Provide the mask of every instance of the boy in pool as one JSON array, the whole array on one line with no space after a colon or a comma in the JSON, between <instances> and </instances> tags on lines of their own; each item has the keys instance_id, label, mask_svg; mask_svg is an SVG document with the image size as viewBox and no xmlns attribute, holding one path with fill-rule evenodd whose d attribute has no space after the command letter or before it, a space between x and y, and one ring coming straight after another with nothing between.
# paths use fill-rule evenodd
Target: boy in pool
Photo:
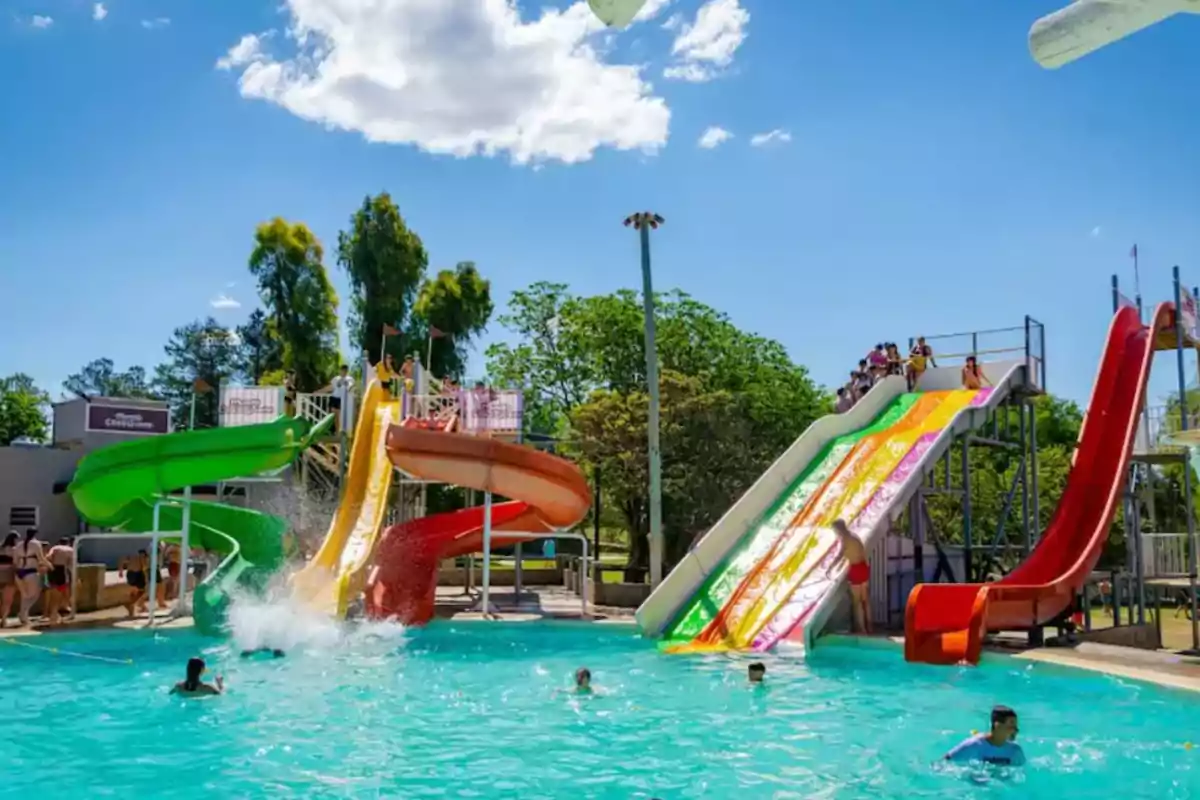
<instances>
[{"instance_id":1,"label":"boy in pool","mask_svg":"<svg viewBox=\"0 0 1200 800\"><path fill-rule=\"evenodd\" d=\"M585 667L580 667L575 674L575 694L590 694L594 692L591 686L591 674L589 669Z\"/></svg>"},{"instance_id":2,"label":"boy in pool","mask_svg":"<svg viewBox=\"0 0 1200 800\"><path fill-rule=\"evenodd\" d=\"M765 665L760 662L754 662L748 666L748 681L753 684L759 684L763 683L766 671Z\"/></svg>"},{"instance_id":3,"label":"boy in pool","mask_svg":"<svg viewBox=\"0 0 1200 800\"><path fill-rule=\"evenodd\" d=\"M1006 706L995 706L991 712L991 726L990 733L973 735L952 749L944 756L944 760L958 763L973 762L977 761L995 765L1018 766L1024 765L1025 759L1022 748L1015 742L1019 729L1016 711Z\"/></svg>"},{"instance_id":4,"label":"boy in pool","mask_svg":"<svg viewBox=\"0 0 1200 800\"><path fill-rule=\"evenodd\" d=\"M219 674L216 678L214 684L208 684L200 680L206 670L206 665L204 660L200 658L190 658L187 664L185 680L176 684L171 690L171 694L176 694L188 697L193 697L218 695L223 693L223 679Z\"/></svg>"}]
</instances>

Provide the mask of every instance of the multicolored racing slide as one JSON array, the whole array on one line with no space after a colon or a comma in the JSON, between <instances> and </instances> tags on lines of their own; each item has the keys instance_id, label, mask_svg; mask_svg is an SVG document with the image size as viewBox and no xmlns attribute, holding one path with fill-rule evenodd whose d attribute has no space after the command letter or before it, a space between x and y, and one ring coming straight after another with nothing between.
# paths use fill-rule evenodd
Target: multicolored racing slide
<instances>
[{"instance_id":1,"label":"multicolored racing slide","mask_svg":"<svg viewBox=\"0 0 1200 800\"><path fill-rule=\"evenodd\" d=\"M68 490L81 516L91 524L134 533L155 531L155 504L159 504L158 531L182 530L183 514L180 498L168 496L187 487L275 471L291 463L307 445L333 423L332 416L313 427L304 419L282 417L272 423L174 433L115 444L88 454L81 460ZM240 584L257 584L281 564L287 522L278 517L228 505L191 501L189 543L222 556L221 564L199 584L193 595L193 615L198 631L215 634L222 625L231 589Z\"/></svg>"},{"instance_id":2,"label":"multicolored racing slide","mask_svg":"<svg viewBox=\"0 0 1200 800\"><path fill-rule=\"evenodd\" d=\"M871 425L834 439L807 466L763 524L753 526L733 552L708 577L697 594L664 630L672 651L699 651L741 649L767 650L785 639L810 644L836 605L845 565L828 525L841 517L869 547L917 486L926 466L942 452L957 432L981 424L1016 381L1023 380L1024 362L991 365L992 385L980 391L940 388L957 384L957 369L931 370L922 383L932 390L895 397Z\"/></svg>"}]
</instances>

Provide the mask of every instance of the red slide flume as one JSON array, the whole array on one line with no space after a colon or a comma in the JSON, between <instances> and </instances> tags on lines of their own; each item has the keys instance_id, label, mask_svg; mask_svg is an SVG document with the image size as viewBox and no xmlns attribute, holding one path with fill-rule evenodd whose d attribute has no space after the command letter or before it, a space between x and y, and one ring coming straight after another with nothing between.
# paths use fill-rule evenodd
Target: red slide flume
<instances>
[{"instance_id":1,"label":"red slide flume","mask_svg":"<svg viewBox=\"0 0 1200 800\"><path fill-rule=\"evenodd\" d=\"M548 533L577 524L591 505L591 492L579 467L561 458L518 445L480 437L393 425L386 441L390 459L400 470L419 477L515 498L509 502L495 503L492 508L493 548L509 546L529 538L505 536L505 532ZM439 563L444 559L483 550L484 508L478 507L416 519L387 529L380 542L366 589L366 615L376 619L394 618L404 624L423 624L433 616Z\"/></svg>"},{"instance_id":2,"label":"red slide flume","mask_svg":"<svg viewBox=\"0 0 1200 800\"><path fill-rule=\"evenodd\" d=\"M987 631L1024 629L1047 623L1067 609L1097 563L1106 540L1126 474L1157 339L1161 333L1174 338L1175 313L1173 304L1158 305L1151 326L1143 326L1135 309L1123 306L1113 318L1063 496L1044 534L1028 558L1004 578L990 584L922 584L915 587L908 597L905 619L905 656L908 661L940 664L977 663Z\"/></svg>"}]
</instances>

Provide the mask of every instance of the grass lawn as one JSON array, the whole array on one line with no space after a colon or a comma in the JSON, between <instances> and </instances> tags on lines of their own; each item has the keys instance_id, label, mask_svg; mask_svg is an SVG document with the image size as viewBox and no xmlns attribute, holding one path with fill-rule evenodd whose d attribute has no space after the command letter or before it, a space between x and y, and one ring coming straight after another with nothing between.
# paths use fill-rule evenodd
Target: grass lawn
<instances>
[{"instance_id":1,"label":"grass lawn","mask_svg":"<svg viewBox=\"0 0 1200 800\"><path fill-rule=\"evenodd\" d=\"M1191 622L1181 610L1177 615L1174 608L1162 608L1162 628L1163 648L1170 650L1181 650L1190 649L1192 645L1192 627ZM1103 610L1094 607L1092 614L1092 621L1093 627L1104 627L1112 625L1112 615L1107 609ZM1124 610L1122 614L1122 622L1127 624L1128 616Z\"/></svg>"}]
</instances>

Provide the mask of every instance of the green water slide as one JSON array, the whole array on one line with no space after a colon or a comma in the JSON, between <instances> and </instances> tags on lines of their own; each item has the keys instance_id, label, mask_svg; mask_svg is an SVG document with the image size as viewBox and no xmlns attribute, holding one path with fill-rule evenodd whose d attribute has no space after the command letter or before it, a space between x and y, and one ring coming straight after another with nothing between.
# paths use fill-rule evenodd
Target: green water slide
<instances>
[{"instance_id":1,"label":"green water slide","mask_svg":"<svg viewBox=\"0 0 1200 800\"><path fill-rule=\"evenodd\" d=\"M791 522L843 461L857 442L866 436L889 428L902 418L920 396L909 392L893 399L868 426L836 438L829 442L780 496L763 517L762 521L750 529L717 570L711 574L689 602L683 606L674 623L665 630L661 645L666 646L694 639L720 611L745 576L762 558L766 557L775 541L786 531Z\"/></svg>"},{"instance_id":2,"label":"green water slide","mask_svg":"<svg viewBox=\"0 0 1200 800\"><path fill-rule=\"evenodd\" d=\"M90 453L80 463L68 490L80 514L91 524L137 534L155 530L154 507L160 500L157 530L172 531L183 530L182 498L169 496L185 488L274 471L289 465L312 440L332 425L332 415L315 426L301 418L281 417L272 423L182 432L119 443ZM228 505L192 501L190 510L189 543L221 556L221 563L197 587L192 600L196 629L213 634L221 628L231 589L239 585L257 585L283 562L286 521L278 517Z\"/></svg>"}]
</instances>

